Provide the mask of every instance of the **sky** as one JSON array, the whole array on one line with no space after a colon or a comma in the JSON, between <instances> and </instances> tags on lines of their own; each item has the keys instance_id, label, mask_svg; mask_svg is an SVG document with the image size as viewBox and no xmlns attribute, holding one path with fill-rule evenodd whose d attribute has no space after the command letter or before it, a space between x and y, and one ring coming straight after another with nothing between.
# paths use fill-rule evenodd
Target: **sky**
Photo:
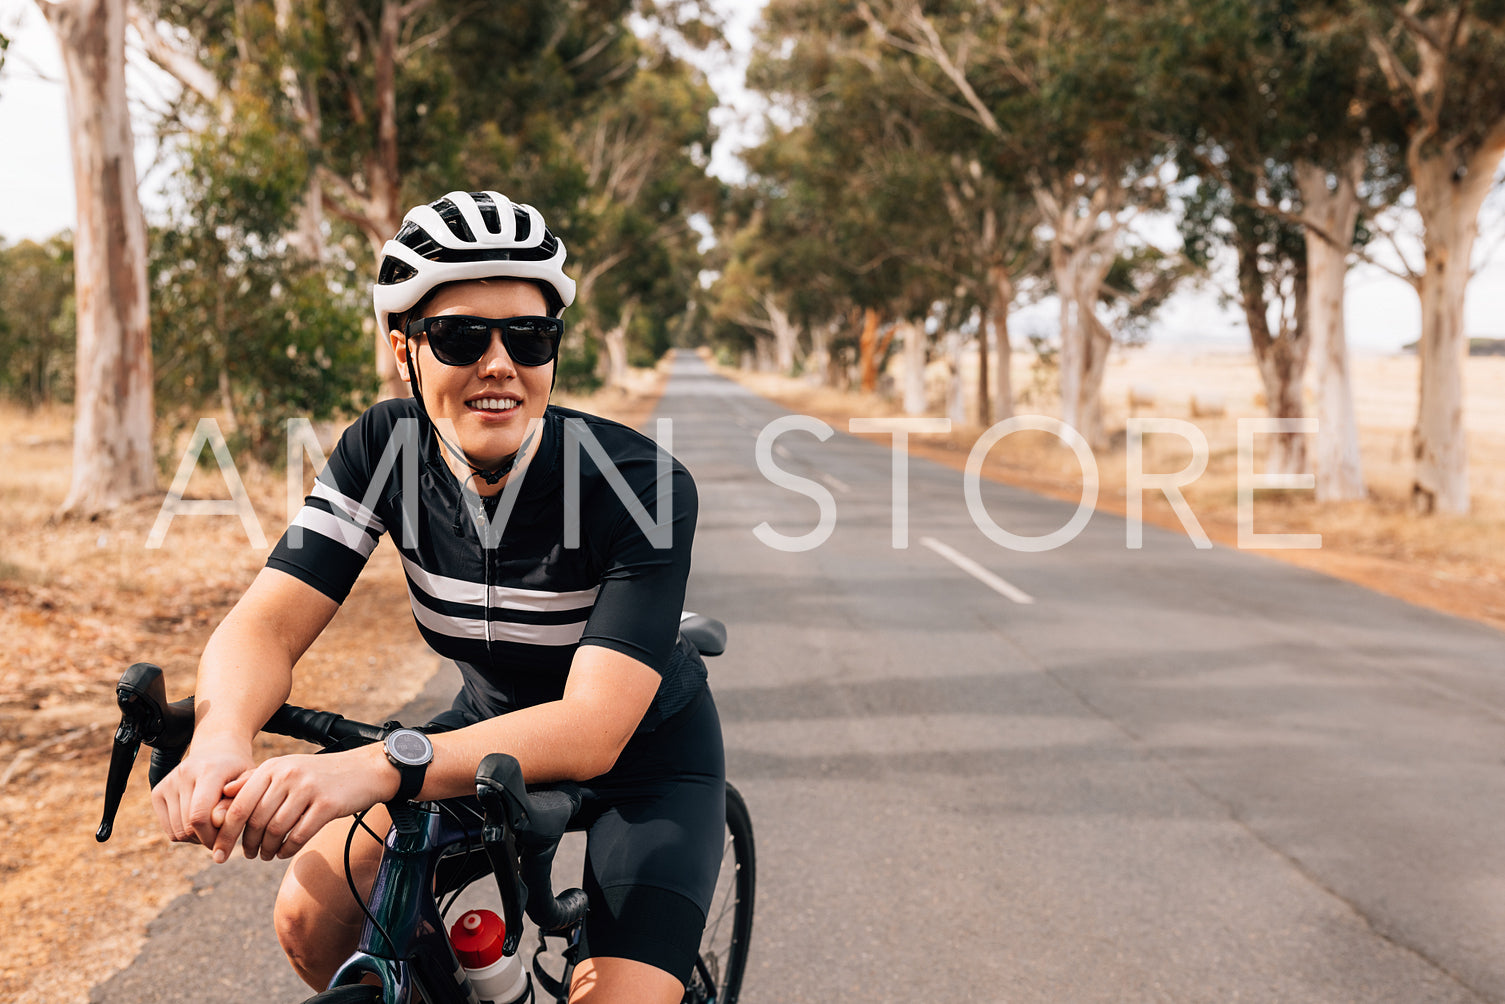
<instances>
[{"instance_id":1,"label":"sky","mask_svg":"<svg viewBox=\"0 0 1505 1004\"><path fill-rule=\"evenodd\" d=\"M0 85L0 135L8 140L0 154L0 238L8 243L47 237L73 225L76 217L65 104L57 44L36 5L28 0L0 0L0 28L14 39ZM1412 287L1372 266L1359 265L1350 272L1345 300L1350 344L1358 351L1393 353L1420 335L1420 307ZM1241 316L1221 302L1217 291L1206 285L1177 293L1159 314L1152 329L1152 344L1238 350L1248 342ZM1465 315L1470 336L1505 338L1505 197L1496 197L1485 217L1480 250L1495 249L1470 285ZM724 177L737 177L736 147L757 115L757 105L742 88L739 60L722 62L709 76L727 106L716 118L723 137L712 157L712 170ZM149 144L138 141L137 162L142 174L142 197L149 213L163 208L161 171L147 171L153 154ZM730 3L729 35L735 48L744 53L750 44L752 21L761 4ZM1054 324L1054 312L1047 304L1021 310L1012 322L1020 333L1048 332ZM137 74L129 81L140 94L153 84Z\"/></svg>"}]
</instances>

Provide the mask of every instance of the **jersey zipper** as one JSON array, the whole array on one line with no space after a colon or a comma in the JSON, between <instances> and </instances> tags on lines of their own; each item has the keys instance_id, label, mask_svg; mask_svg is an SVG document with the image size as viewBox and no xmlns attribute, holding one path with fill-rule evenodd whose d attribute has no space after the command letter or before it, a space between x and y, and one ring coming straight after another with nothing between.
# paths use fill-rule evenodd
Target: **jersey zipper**
<instances>
[{"instance_id":1,"label":"jersey zipper","mask_svg":"<svg viewBox=\"0 0 1505 1004\"><path fill-rule=\"evenodd\" d=\"M482 527L486 517L484 503L478 500L476 514L477 542L482 552L484 572L483 576L485 589L483 599L485 614L485 634L488 659L492 656L493 637L492 630L493 610L490 602L493 570L492 565L493 549L486 546Z\"/></svg>"}]
</instances>

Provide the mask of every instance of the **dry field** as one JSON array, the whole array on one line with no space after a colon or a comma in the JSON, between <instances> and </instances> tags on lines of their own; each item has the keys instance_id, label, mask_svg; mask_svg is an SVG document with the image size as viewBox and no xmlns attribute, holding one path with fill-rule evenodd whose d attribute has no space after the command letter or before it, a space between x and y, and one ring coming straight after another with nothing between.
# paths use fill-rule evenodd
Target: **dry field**
<instances>
[{"instance_id":1,"label":"dry field","mask_svg":"<svg viewBox=\"0 0 1505 1004\"><path fill-rule=\"evenodd\" d=\"M147 499L96 521L52 521L69 485L71 415L61 410L31 413L0 407L0 509L9 528L0 551L0 635L7 641L0 665L0 946L0 1000L14 1004L67 1004L87 1001L89 987L136 957L148 923L209 861L200 847L166 843L149 804L143 753L108 843L95 843L114 726L114 682L132 661L153 661L165 669L170 700L190 694L198 655L211 630L263 565L267 548L252 547L236 517L177 516L158 549L146 548L162 499ZM431 673L435 662L408 617L402 570L394 549L382 545L331 626L301 661L292 701L375 721L412 698ZM648 416L663 382L657 373L636 373L630 390L560 402L636 424ZM283 474L239 467L270 547L288 518ZM225 498L225 483L213 466L196 474L187 498ZM265 749L292 749L291 740L268 740Z\"/></svg>"},{"instance_id":2,"label":"dry field","mask_svg":"<svg viewBox=\"0 0 1505 1004\"><path fill-rule=\"evenodd\" d=\"M1368 500L1319 506L1306 491L1256 491L1253 528L1258 534L1321 533L1322 547L1312 550L1261 550L1261 554L1310 567L1413 602L1505 628L1505 358L1474 357L1468 362L1465 416L1469 434L1473 512L1468 517L1413 518L1409 513L1409 433L1417 403L1417 360L1409 356L1361 356L1355 359L1354 385ZM1193 514L1213 542L1237 546L1237 420L1264 416L1259 379L1248 354L1149 348L1115 351L1105 380L1104 399L1108 429L1118 430L1113 447L1096 458L1100 484L1098 508L1123 514L1127 500L1127 456L1123 434L1132 387L1153 391L1154 405L1135 408L1137 416L1168 418L1196 424L1209 443L1207 471L1182 490ZM1008 437L989 452L983 475L1074 501L1080 497L1081 469L1074 455L1046 434L1022 433ZM898 403L810 385L808 381L725 371L754 390L844 430L849 416L899 416ZM984 429L957 424L948 436L911 436L911 451L961 468ZM1192 460L1187 441L1176 435L1146 435L1144 472L1173 474ZM1048 389L1038 390L1030 354L1015 354L1012 386L1027 394L1016 409L1021 414L1057 415L1057 404ZM1182 525L1161 493L1144 494L1145 519L1184 533ZM943 414L944 366L932 366L927 376L932 416ZM1194 417L1192 396L1220 399L1224 415Z\"/></svg>"}]
</instances>

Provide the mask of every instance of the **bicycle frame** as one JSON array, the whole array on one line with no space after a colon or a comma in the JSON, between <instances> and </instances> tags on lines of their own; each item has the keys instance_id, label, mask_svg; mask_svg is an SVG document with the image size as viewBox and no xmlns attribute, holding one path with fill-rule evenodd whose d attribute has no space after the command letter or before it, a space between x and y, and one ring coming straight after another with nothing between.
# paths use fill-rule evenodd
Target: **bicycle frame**
<instances>
[{"instance_id":1,"label":"bicycle frame","mask_svg":"<svg viewBox=\"0 0 1505 1004\"><path fill-rule=\"evenodd\" d=\"M386 837L385 849L367 905L371 916L366 920L356 953L340 967L329 986L334 987L362 983L370 975L381 982L384 1000L398 1004L466 1004L473 999L469 983L450 943L433 891L438 862L447 848L478 839L478 832L460 825L428 802L393 810L393 824ZM388 932L396 932L396 943L388 943Z\"/></svg>"}]
</instances>

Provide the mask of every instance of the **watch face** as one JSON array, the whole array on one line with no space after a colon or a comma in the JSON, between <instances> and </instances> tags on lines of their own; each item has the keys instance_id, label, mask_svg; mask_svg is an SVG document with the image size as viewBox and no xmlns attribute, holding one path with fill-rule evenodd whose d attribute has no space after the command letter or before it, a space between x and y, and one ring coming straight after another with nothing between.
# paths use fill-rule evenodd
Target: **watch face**
<instances>
[{"instance_id":1,"label":"watch face","mask_svg":"<svg viewBox=\"0 0 1505 1004\"><path fill-rule=\"evenodd\" d=\"M395 731L388 736L385 744L388 754L398 762L415 766L427 763L432 758L432 746L426 736L413 730L404 729Z\"/></svg>"}]
</instances>

